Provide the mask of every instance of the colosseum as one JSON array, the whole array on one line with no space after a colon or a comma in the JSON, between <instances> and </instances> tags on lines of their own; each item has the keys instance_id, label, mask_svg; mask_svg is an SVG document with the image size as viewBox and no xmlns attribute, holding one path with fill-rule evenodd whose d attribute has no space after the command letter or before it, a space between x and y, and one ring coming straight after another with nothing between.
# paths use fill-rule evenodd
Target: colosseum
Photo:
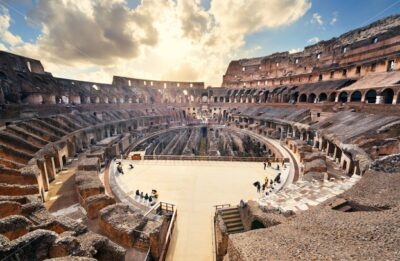
<instances>
[{"instance_id":1,"label":"colosseum","mask_svg":"<svg viewBox=\"0 0 400 261\"><path fill-rule=\"evenodd\" d=\"M328 40L305 47L303 51L275 53L261 57L230 61L219 87L207 87L204 82L165 81L115 76L109 84L54 77L38 60L0 50L0 260L260 260L400 260L400 58L400 15L393 15Z\"/></svg>"}]
</instances>

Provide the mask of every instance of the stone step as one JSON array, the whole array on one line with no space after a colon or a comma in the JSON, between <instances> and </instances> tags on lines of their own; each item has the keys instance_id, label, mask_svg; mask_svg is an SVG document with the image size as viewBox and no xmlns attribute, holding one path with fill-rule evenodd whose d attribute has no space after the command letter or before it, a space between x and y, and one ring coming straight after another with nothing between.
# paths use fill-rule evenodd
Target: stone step
<instances>
[{"instance_id":1,"label":"stone step","mask_svg":"<svg viewBox=\"0 0 400 261\"><path fill-rule=\"evenodd\" d=\"M229 228L240 226L244 226L242 225L242 221L240 220L238 220L234 222L225 222L226 226Z\"/></svg>"},{"instance_id":2,"label":"stone step","mask_svg":"<svg viewBox=\"0 0 400 261\"><path fill-rule=\"evenodd\" d=\"M242 226L240 227L239 227L232 229L228 229L228 233L231 234L236 233L240 233L244 231L244 227Z\"/></svg>"}]
</instances>

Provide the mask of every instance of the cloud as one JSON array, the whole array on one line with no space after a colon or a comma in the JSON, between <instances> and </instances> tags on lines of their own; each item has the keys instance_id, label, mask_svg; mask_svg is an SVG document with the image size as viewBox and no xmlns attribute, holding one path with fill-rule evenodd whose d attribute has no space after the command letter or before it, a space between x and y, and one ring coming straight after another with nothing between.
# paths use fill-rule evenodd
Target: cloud
<instances>
[{"instance_id":1,"label":"cloud","mask_svg":"<svg viewBox=\"0 0 400 261\"><path fill-rule=\"evenodd\" d=\"M317 13L314 13L312 16L311 23L320 25L321 27L324 24L323 19L321 15Z\"/></svg>"},{"instance_id":2,"label":"cloud","mask_svg":"<svg viewBox=\"0 0 400 261\"><path fill-rule=\"evenodd\" d=\"M333 15L333 16L330 22L330 25L335 25L338 19L338 12L334 12Z\"/></svg>"},{"instance_id":3,"label":"cloud","mask_svg":"<svg viewBox=\"0 0 400 261\"><path fill-rule=\"evenodd\" d=\"M29 22L40 25L42 29L42 33L37 40L36 47L41 54L46 58L55 62L70 61L68 62L83 61L99 64L106 64L113 61L116 58L130 58L138 56L140 47L148 45L153 46L158 42L158 35L156 30L153 25L155 17L153 12L148 8L148 4L153 1L146 1L136 10L130 10L124 1L112 0L104 0L92 1L86 0L74 1L70 0L60 1L54 1L40 0L28 16Z\"/></svg>"},{"instance_id":4,"label":"cloud","mask_svg":"<svg viewBox=\"0 0 400 261\"><path fill-rule=\"evenodd\" d=\"M289 50L289 54L297 53L302 51L305 49L301 48L294 48Z\"/></svg>"},{"instance_id":5,"label":"cloud","mask_svg":"<svg viewBox=\"0 0 400 261\"><path fill-rule=\"evenodd\" d=\"M310 38L307 42L313 44L315 44L319 42L320 41L319 37L314 37Z\"/></svg>"},{"instance_id":6,"label":"cloud","mask_svg":"<svg viewBox=\"0 0 400 261\"><path fill-rule=\"evenodd\" d=\"M9 13L7 9L1 6L0 7L0 37L1 47L4 48L6 44L7 45L11 46L15 46L19 45L23 43L22 39L19 36L15 35L9 31L10 24L11 20Z\"/></svg>"},{"instance_id":7,"label":"cloud","mask_svg":"<svg viewBox=\"0 0 400 261\"><path fill-rule=\"evenodd\" d=\"M51 1L39 0L28 16L29 22L38 25L42 34L32 42L26 42L11 51L42 60L47 71L57 76L104 82L110 82L113 75L117 75L141 78L169 80L205 81L207 85L219 86L221 80L230 60L259 55L260 47L245 47L246 36L269 28L276 28L292 24L305 14L311 7L311 0L237 0L211 1L209 9L205 10L202 6L200 0L191 1L183 0L144 0L134 8L129 8L125 0L67 0Z\"/></svg>"}]
</instances>

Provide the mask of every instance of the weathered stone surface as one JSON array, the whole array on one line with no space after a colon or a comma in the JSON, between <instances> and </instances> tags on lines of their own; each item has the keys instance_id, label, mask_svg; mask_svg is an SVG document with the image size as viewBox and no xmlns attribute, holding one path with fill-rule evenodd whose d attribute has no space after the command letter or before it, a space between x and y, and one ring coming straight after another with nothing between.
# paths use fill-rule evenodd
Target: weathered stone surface
<instances>
[{"instance_id":1,"label":"weathered stone surface","mask_svg":"<svg viewBox=\"0 0 400 261\"><path fill-rule=\"evenodd\" d=\"M99 215L99 211L105 207L116 203L115 199L107 195L103 194L101 194L97 195L91 196L86 199L86 206L87 214L88 218L93 219L98 217Z\"/></svg>"},{"instance_id":2,"label":"weathered stone surface","mask_svg":"<svg viewBox=\"0 0 400 261\"><path fill-rule=\"evenodd\" d=\"M304 165L304 172L305 174L311 172L326 172L327 170L327 166L325 160L319 158L314 160L313 160L309 162L305 162Z\"/></svg>"}]
</instances>

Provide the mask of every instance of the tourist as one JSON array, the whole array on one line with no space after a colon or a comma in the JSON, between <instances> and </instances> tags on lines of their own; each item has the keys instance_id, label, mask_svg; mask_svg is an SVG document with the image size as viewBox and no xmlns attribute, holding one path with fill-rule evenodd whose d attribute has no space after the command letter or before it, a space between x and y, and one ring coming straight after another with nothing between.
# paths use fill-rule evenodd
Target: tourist
<instances>
[{"instance_id":1,"label":"tourist","mask_svg":"<svg viewBox=\"0 0 400 261\"><path fill-rule=\"evenodd\" d=\"M266 170L266 166L267 166L266 162L263 163L264 167L264 170Z\"/></svg>"},{"instance_id":2,"label":"tourist","mask_svg":"<svg viewBox=\"0 0 400 261\"><path fill-rule=\"evenodd\" d=\"M135 193L136 196L134 197L137 198L140 196L140 193L138 189L137 189Z\"/></svg>"},{"instance_id":3,"label":"tourist","mask_svg":"<svg viewBox=\"0 0 400 261\"><path fill-rule=\"evenodd\" d=\"M254 182L253 184L257 189L257 193L259 193L261 189L261 185L259 181Z\"/></svg>"},{"instance_id":4,"label":"tourist","mask_svg":"<svg viewBox=\"0 0 400 261\"><path fill-rule=\"evenodd\" d=\"M143 192L140 193L140 198L143 199L144 195L143 196Z\"/></svg>"},{"instance_id":5,"label":"tourist","mask_svg":"<svg viewBox=\"0 0 400 261\"><path fill-rule=\"evenodd\" d=\"M130 169L133 169L135 167L131 164L129 164Z\"/></svg>"},{"instance_id":6,"label":"tourist","mask_svg":"<svg viewBox=\"0 0 400 261\"><path fill-rule=\"evenodd\" d=\"M144 197L144 198L146 202L149 198L148 193L146 193Z\"/></svg>"},{"instance_id":7,"label":"tourist","mask_svg":"<svg viewBox=\"0 0 400 261\"><path fill-rule=\"evenodd\" d=\"M117 170L120 174L124 174L123 170L121 165L118 165Z\"/></svg>"},{"instance_id":8,"label":"tourist","mask_svg":"<svg viewBox=\"0 0 400 261\"><path fill-rule=\"evenodd\" d=\"M280 170L279 164L277 164L277 170Z\"/></svg>"},{"instance_id":9,"label":"tourist","mask_svg":"<svg viewBox=\"0 0 400 261\"><path fill-rule=\"evenodd\" d=\"M157 190L153 189L152 190L152 196L157 199L158 198L158 194Z\"/></svg>"},{"instance_id":10,"label":"tourist","mask_svg":"<svg viewBox=\"0 0 400 261\"><path fill-rule=\"evenodd\" d=\"M269 181L268 177L265 177L264 182L264 183L268 185L268 179Z\"/></svg>"},{"instance_id":11,"label":"tourist","mask_svg":"<svg viewBox=\"0 0 400 261\"><path fill-rule=\"evenodd\" d=\"M262 186L262 191L264 192L266 187L266 183L265 182Z\"/></svg>"},{"instance_id":12,"label":"tourist","mask_svg":"<svg viewBox=\"0 0 400 261\"><path fill-rule=\"evenodd\" d=\"M281 175L280 171L275 178L274 181L275 182L279 184L281 183L280 177Z\"/></svg>"}]
</instances>

